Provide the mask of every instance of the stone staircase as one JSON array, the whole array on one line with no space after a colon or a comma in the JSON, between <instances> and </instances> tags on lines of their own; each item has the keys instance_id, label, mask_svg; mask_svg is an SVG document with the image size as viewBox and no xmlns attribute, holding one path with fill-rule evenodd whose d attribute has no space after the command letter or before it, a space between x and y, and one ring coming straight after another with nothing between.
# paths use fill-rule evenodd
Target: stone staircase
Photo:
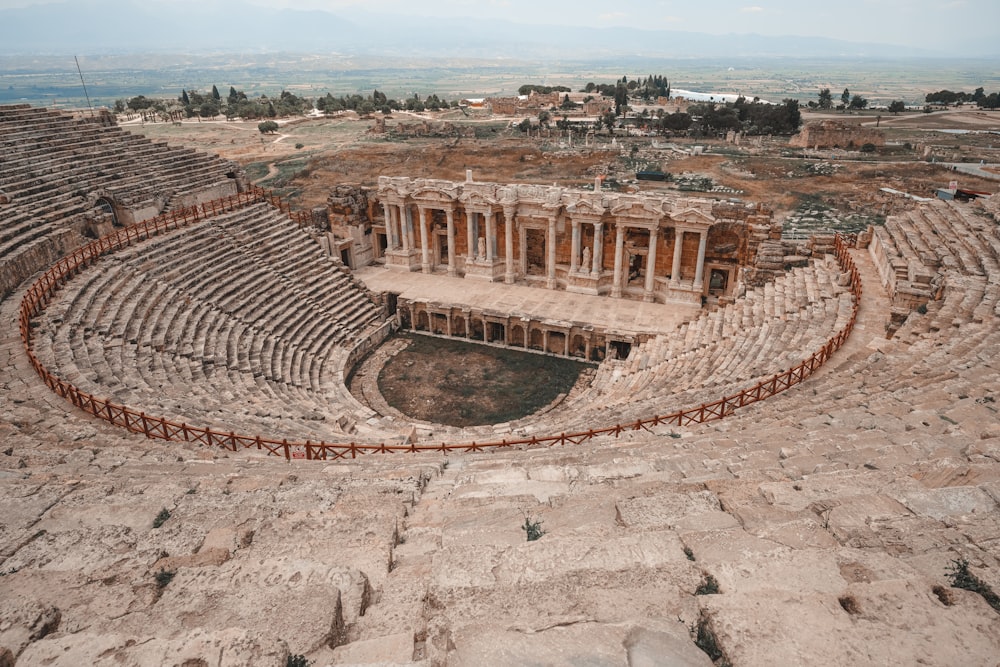
<instances>
[{"instance_id":1,"label":"stone staircase","mask_svg":"<svg viewBox=\"0 0 1000 667\"><path fill-rule=\"evenodd\" d=\"M99 196L112 201L139 221L166 210L167 205L188 205L235 193L238 168L234 163L190 149L171 147L128 132L116 126L107 127L56 111L16 105L0 107L0 259L0 294L6 295L20 282L81 243L86 221L95 216L94 206Z\"/></svg>"}]
</instances>

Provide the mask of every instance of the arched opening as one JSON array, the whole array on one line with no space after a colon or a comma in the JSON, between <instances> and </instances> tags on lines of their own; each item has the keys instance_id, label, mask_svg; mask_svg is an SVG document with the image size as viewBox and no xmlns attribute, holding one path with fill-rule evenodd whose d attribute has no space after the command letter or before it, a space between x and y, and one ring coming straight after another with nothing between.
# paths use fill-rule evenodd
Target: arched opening
<instances>
[{"instance_id":1,"label":"arched opening","mask_svg":"<svg viewBox=\"0 0 1000 667\"><path fill-rule=\"evenodd\" d=\"M548 338L548 347L547 352L560 355L563 355L565 352L566 334L559 331L550 331Z\"/></svg>"},{"instance_id":2,"label":"arched opening","mask_svg":"<svg viewBox=\"0 0 1000 667\"><path fill-rule=\"evenodd\" d=\"M439 313L435 313L431 315L432 329L433 333L440 335L446 333L448 325L447 318L445 315Z\"/></svg>"},{"instance_id":3,"label":"arched opening","mask_svg":"<svg viewBox=\"0 0 1000 667\"><path fill-rule=\"evenodd\" d=\"M544 340L544 332L537 328L530 330L529 339L529 347L538 350L543 350Z\"/></svg>"},{"instance_id":4,"label":"arched opening","mask_svg":"<svg viewBox=\"0 0 1000 667\"><path fill-rule=\"evenodd\" d=\"M105 197L100 197L95 203L95 208L103 214L110 217L112 224L116 227L124 226L119 221L115 208L112 201Z\"/></svg>"},{"instance_id":5,"label":"arched opening","mask_svg":"<svg viewBox=\"0 0 1000 667\"><path fill-rule=\"evenodd\" d=\"M709 286L709 292L715 294L725 293L728 285L729 274L728 271L717 269L712 269L711 272Z\"/></svg>"},{"instance_id":6,"label":"arched opening","mask_svg":"<svg viewBox=\"0 0 1000 667\"><path fill-rule=\"evenodd\" d=\"M483 340L484 333L483 322L481 319L472 319L470 322L471 333L470 337L477 340Z\"/></svg>"},{"instance_id":7,"label":"arched opening","mask_svg":"<svg viewBox=\"0 0 1000 667\"><path fill-rule=\"evenodd\" d=\"M520 347L525 347L525 335L524 326L516 324L511 327L510 345Z\"/></svg>"}]
</instances>

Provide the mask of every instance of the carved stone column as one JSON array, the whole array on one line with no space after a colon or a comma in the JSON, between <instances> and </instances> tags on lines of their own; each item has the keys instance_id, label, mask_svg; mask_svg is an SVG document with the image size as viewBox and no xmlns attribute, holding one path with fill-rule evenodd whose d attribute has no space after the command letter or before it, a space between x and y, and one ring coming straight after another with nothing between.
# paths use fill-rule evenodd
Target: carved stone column
<instances>
[{"instance_id":1,"label":"carved stone column","mask_svg":"<svg viewBox=\"0 0 1000 667\"><path fill-rule=\"evenodd\" d=\"M476 245L477 241L475 237L474 220L475 213L467 210L466 212L467 228L467 243L468 247L467 262L473 262L476 256Z\"/></svg>"},{"instance_id":2,"label":"carved stone column","mask_svg":"<svg viewBox=\"0 0 1000 667\"><path fill-rule=\"evenodd\" d=\"M448 275L452 277L456 275L455 248L454 210L452 207L446 209L448 249ZM449 328L450 326L450 318L449 320Z\"/></svg>"},{"instance_id":3,"label":"carved stone column","mask_svg":"<svg viewBox=\"0 0 1000 667\"><path fill-rule=\"evenodd\" d=\"M513 235L515 211L513 206L504 206L505 230L505 271L504 282L507 284L513 284L515 280L513 249Z\"/></svg>"},{"instance_id":4,"label":"carved stone column","mask_svg":"<svg viewBox=\"0 0 1000 667\"><path fill-rule=\"evenodd\" d=\"M486 260L492 267L496 244L496 237L494 219L494 213L492 209L489 209L485 215L486 237Z\"/></svg>"},{"instance_id":5,"label":"carved stone column","mask_svg":"<svg viewBox=\"0 0 1000 667\"><path fill-rule=\"evenodd\" d=\"M622 295L622 276L624 257L624 244L625 226L621 223L616 223L617 230L616 237L613 282L611 296L619 299Z\"/></svg>"},{"instance_id":6,"label":"carved stone column","mask_svg":"<svg viewBox=\"0 0 1000 667\"><path fill-rule=\"evenodd\" d=\"M643 298L644 301L650 302L654 301L655 277L656 255L656 249L658 237L658 228L654 227L650 232L648 249L647 254L645 282L645 292Z\"/></svg>"},{"instance_id":7,"label":"carved stone column","mask_svg":"<svg viewBox=\"0 0 1000 667\"><path fill-rule=\"evenodd\" d=\"M578 220L572 220L571 223L572 228L571 245L571 253L570 272L571 274L575 273L579 270L580 242L580 228Z\"/></svg>"},{"instance_id":8,"label":"carved stone column","mask_svg":"<svg viewBox=\"0 0 1000 667\"><path fill-rule=\"evenodd\" d=\"M704 271L704 264L707 244L708 230L701 230L699 244L695 276L694 281L694 288L701 293Z\"/></svg>"},{"instance_id":9,"label":"carved stone column","mask_svg":"<svg viewBox=\"0 0 1000 667\"><path fill-rule=\"evenodd\" d=\"M423 273L428 274L432 272L429 249L429 235L427 227L426 210L424 207L418 207L420 239L421 245L421 264Z\"/></svg>"},{"instance_id":10,"label":"carved stone column","mask_svg":"<svg viewBox=\"0 0 1000 667\"><path fill-rule=\"evenodd\" d=\"M592 273L599 277L603 269L603 223L599 222L594 224L594 244L592 260Z\"/></svg>"},{"instance_id":11,"label":"carved stone column","mask_svg":"<svg viewBox=\"0 0 1000 667\"><path fill-rule=\"evenodd\" d=\"M671 283L676 283L680 280L680 276L682 256L682 250L684 231L675 227L673 257L672 262L671 277L670 279Z\"/></svg>"},{"instance_id":12,"label":"carved stone column","mask_svg":"<svg viewBox=\"0 0 1000 667\"><path fill-rule=\"evenodd\" d=\"M404 251L408 251L413 247L408 222L407 224L408 213L404 205L398 205L397 214L399 219L400 237L402 241L402 246Z\"/></svg>"},{"instance_id":13,"label":"carved stone column","mask_svg":"<svg viewBox=\"0 0 1000 667\"><path fill-rule=\"evenodd\" d=\"M383 202L382 207L383 207L384 221L387 239L387 251L390 251L396 248L394 229L393 231L393 222L389 204Z\"/></svg>"},{"instance_id":14,"label":"carved stone column","mask_svg":"<svg viewBox=\"0 0 1000 667\"><path fill-rule=\"evenodd\" d=\"M523 227L519 229L519 263L521 275L527 275L527 251L526 242L527 232Z\"/></svg>"},{"instance_id":15,"label":"carved stone column","mask_svg":"<svg viewBox=\"0 0 1000 667\"><path fill-rule=\"evenodd\" d=\"M557 285L556 278L556 215L549 218L547 250L547 258L546 262L547 268L547 276L546 287L549 289L555 289Z\"/></svg>"}]
</instances>

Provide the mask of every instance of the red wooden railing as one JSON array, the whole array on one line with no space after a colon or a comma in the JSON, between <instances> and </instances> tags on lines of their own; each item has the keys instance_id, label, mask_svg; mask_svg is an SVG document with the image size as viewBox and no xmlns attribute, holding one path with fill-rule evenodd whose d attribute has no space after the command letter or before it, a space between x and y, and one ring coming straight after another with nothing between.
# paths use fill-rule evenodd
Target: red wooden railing
<instances>
[{"instance_id":1,"label":"red wooden railing","mask_svg":"<svg viewBox=\"0 0 1000 667\"><path fill-rule=\"evenodd\" d=\"M724 418L740 408L766 399L799 384L818 370L847 340L855 325L862 292L860 275L850 256L845 238L838 234L835 240L835 253L842 270L849 272L854 301L850 321L817 351L797 365L738 392L699 406L621 424L578 432L518 439L458 444L410 445L310 442L291 442L190 425L150 415L82 391L49 371L37 358L32 349L32 320L50 303L55 292L80 270L104 255L159 234L179 229L196 221L266 200L284 212L300 225L308 224L311 219L307 212L290 212L286 203L262 189L256 188L251 191L163 215L117 231L78 249L60 260L31 285L22 299L20 311L20 333L31 365L51 390L85 412L152 439L198 443L234 451L253 448L287 459L330 460L369 454L433 452L471 452L510 447L580 444L599 436L617 436L626 431L649 430L657 426L686 426Z\"/></svg>"}]
</instances>

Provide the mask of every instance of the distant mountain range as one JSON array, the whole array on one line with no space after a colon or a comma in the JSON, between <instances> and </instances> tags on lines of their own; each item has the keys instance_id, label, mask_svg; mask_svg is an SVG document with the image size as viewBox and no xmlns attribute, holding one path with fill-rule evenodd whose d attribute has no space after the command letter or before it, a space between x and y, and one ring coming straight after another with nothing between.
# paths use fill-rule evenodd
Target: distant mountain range
<instances>
[{"instance_id":1,"label":"distant mountain range","mask_svg":"<svg viewBox=\"0 0 1000 667\"><path fill-rule=\"evenodd\" d=\"M348 9L336 14L324 11L280 10L244 4L236 0L226 3L148 3L84 0L0 11L0 55L90 54L170 52L201 53L240 52L304 52L391 57L427 57L596 59L622 57L702 58L767 57L876 58L931 57L949 54L892 45L863 43L815 37L744 34L716 35L689 32L644 30L620 27L598 28L529 24L491 20L429 18L375 14Z\"/></svg>"}]
</instances>

